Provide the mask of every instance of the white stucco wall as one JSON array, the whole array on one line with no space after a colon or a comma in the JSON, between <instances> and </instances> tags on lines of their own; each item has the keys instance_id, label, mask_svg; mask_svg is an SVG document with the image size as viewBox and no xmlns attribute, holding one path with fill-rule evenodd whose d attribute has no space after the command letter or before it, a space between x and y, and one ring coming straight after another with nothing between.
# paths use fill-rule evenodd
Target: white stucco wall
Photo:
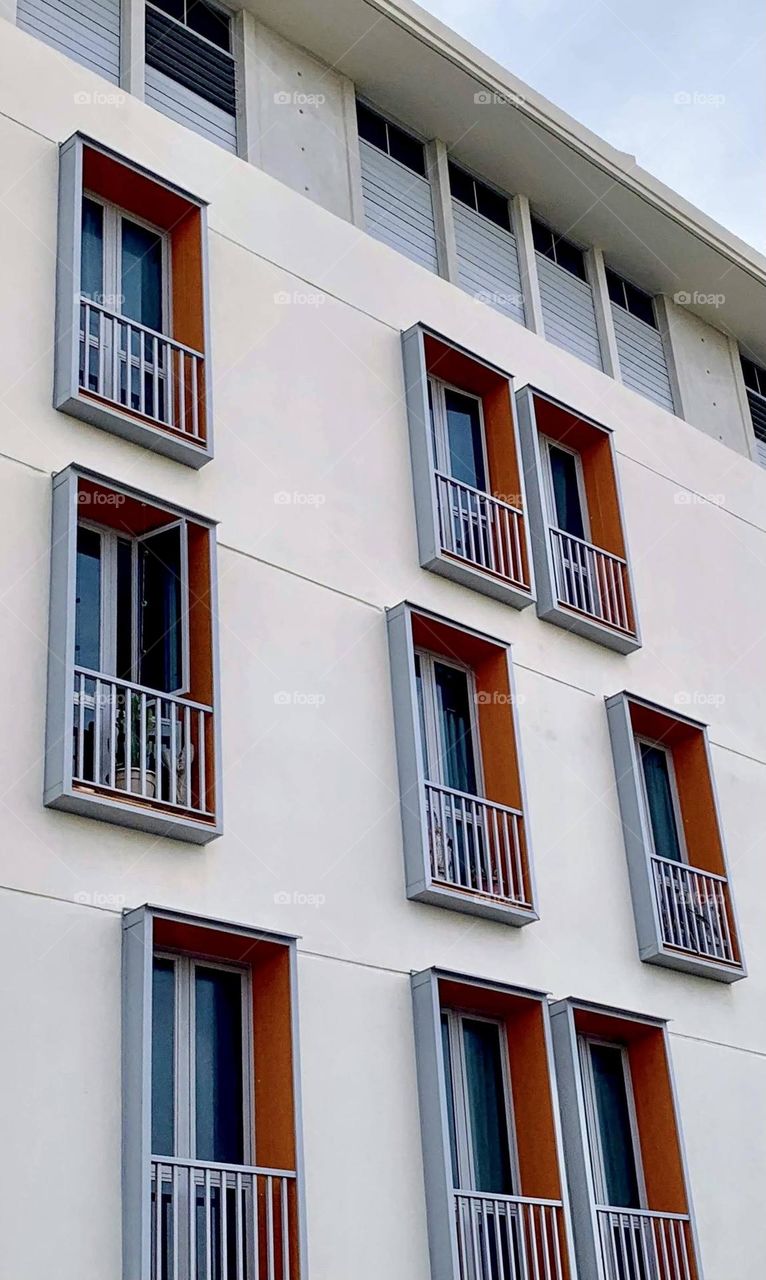
<instances>
[{"instance_id":1,"label":"white stucco wall","mask_svg":"<svg viewBox=\"0 0 766 1280\"><path fill-rule=\"evenodd\" d=\"M766 1179L766 938L762 926L766 712L762 637L766 629L766 474L739 455L404 259L308 199L127 98L111 105L75 102L76 91L100 83L24 34L3 25L0 41L0 136L5 178L0 206L0 253L5 304L0 315L0 616L3 812L0 932L4 1053L0 1057L2 1256L9 1277L118 1280L120 1248L119 911L147 901L298 934L311 1280L428 1280L428 1265L408 974L432 964L668 1017L706 1280L760 1280L766 1239L760 1202ZM225 835L205 848L193 848L41 808L51 475L72 460L218 519ZM645 647L627 659L418 569L398 333L421 321L614 429ZM57 145L78 128L209 201L217 457L199 474L53 411L51 407ZM522 931L405 901L384 610L405 597L512 643L518 684L520 734L542 919ZM603 698L623 688L707 720L750 977L731 989L638 962ZM281 893L323 900L278 902Z\"/></svg>"}]
</instances>

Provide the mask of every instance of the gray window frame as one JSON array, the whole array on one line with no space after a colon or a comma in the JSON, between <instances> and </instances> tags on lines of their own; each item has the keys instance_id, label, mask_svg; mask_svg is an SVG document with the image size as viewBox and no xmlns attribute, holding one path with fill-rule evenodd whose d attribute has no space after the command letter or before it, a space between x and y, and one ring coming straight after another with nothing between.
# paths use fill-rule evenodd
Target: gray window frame
<instances>
[{"instance_id":1,"label":"gray window frame","mask_svg":"<svg viewBox=\"0 0 766 1280\"><path fill-rule=\"evenodd\" d=\"M537 613L539 618L623 654L634 652L642 646L640 625L619 474L612 430L561 402L547 393L533 386L525 386L516 393L517 411L523 469L527 479L527 516L537 584ZM546 401L570 414L575 414L585 424L599 431L606 438L610 450L625 551L625 558L635 632L632 636L614 629L596 619L584 615L559 603L555 585L555 571L549 531L548 464L543 437L538 430L534 403L536 398Z\"/></svg>"},{"instance_id":2,"label":"gray window frame","mask_svg":"<svg viewBox=\"0 0 766 1280\"><path fill-rule=\"evenodd\" d=\"M527 608L535 599L535 577L531 547L527 499L512 376L465 349L445 336L419 322L402 333L402 353L419 558L422 567L519 609ZM444 553L441 544L435 474L439 467L435 452L428 397L429 375L426 364L425 336L435 339L507 381L514 429L513 442L518 463L524 550L529 571L530 584L528 590L485 573L480 566L457 560ZM470 397L473 393L454 386L455 391ZM487 482L491 478L487 467Z\"/></svg>"},{"instance_id":3,"label":"gray window frame","mask_svg":"<svg viewBox=\"0 0 766 1280\"><path fill-rule=\"evenodd\" d=\"M53 406L59 410L197 470L213 458L213 412L210 334L209 273L207 249L207 207L205 202L80 133L76 133L60 146L59 154L58 231L56 286L54 381ZM79 357L82 205L84 196L95 200L108 209L113 208L99 196L83 189L83 152L85 147L105 155L126 169L172 191L200 210L201 224L203 344L202 348L205 360L205 444L197 444L132 415L116 406L97 401L79 392ZM143 220L125 211L126 217L144 226ZM168 259L167 288L169 280L169 245L164 254ZM168 310L167 336L171 336L170 315Z\"/></svg>"},{"instance_id":4,"label":"gray window frame","mask_svg":"<svg viewBox=\"0 0 766 1280\"><path fill-rule=\"evenodd\" d=\"M240 936L256 946L260 941L287 947L289 959L292 1056L298 1249L303 1268L307 1257L307 1246L298 1006L297 937L293 934L279 934L236 923L200 917L147 904L123 914L122 923L122 1129L123 1275L131 1280L152 1280L151 1239L152 982L154 953L154 923L159 919Z\"/></svg>"},{"instance_id":5,"label":"gray window frame","mask_svg":"<svg viewBox=\"0 0 766 1280\"><path fill-rule=\"evenodd\" d=\"M206 844L222 833L222 764L220 710L220 672L217 617L217 579L216 522L78 465L73 464L53 477L45 772L44 805L190 843ZM188 521L207 530L209 542L212 625L211 632L213 687L213 724L215 767L215 822L207 823L178 812L166 813L116 798L75 788L73 783L72 750L74 723L73 674L75 663L75 613L77 553L77 531L81 513L77 499L78 481L82 478L101 484L116 494L154 505L168 513L168 523Z\"/></svg>"},{"instance_id":6,"label":"gray window frame","mask_svg":"<svg viewBox=\"0 0 766 1280\"><path fill-rule=\"evenodd\" d=\"M724 835L706 725L623 690L605 700L628 871L639 955L644 962L732 984L748 975ZM684 953L669 947L664 942L652 864L654 846L643 787L643 772L630 713L631 705L657 711L702 732L707 764L740 964L736 965L710 957ZM681 848L686 851L682 822L679 828ZM691 865L687 853L683 865Z\"/></svg>"},{"instance_id":7,"label":"gray window frame","mask_svg":"<svg viewBox=\"0 0 766 1280\"><path fill-rule=\"evenodd\" d=\"M414 614L483 640L505 651L507 655L511 704L521 798L521 811L526 816L528 809L517 710L514 675L509 643L490 637L404 601L387 613L387 624L399 785L406 893L408 898L521 927L539 919L538 901L533 852L528 826L525 821L526 868L531 891L532 911L465 893L434 882L431 874L423 749L415 671L415 646L412 631L412 618Z\"/></svg>"}]
</instances>

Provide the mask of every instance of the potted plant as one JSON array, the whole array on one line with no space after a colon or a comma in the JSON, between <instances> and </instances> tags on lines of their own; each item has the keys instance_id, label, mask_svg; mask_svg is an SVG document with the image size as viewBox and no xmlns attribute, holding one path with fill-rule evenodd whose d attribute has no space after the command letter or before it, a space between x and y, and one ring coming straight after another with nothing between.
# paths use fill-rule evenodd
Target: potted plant
<instances>
[{"instance_id":1,"label":"potted plant","mask_svg":"<svg viewBox=\"0 0 766 1280\"><path fill-rule=\"evenodd\" d=\"M155 709L147 704L145 712L145 744L146 748L144 782L143 788L141 782L141 697L128 691L121 699L121 704L117 712L117 743L115 783L117 789L152 799L156 792L156 718ZM127 748L127 727L130 723L130 761L126 760ZM125 698L129 704L129 711L125 704Z\"/></svg>"}]
</instances>

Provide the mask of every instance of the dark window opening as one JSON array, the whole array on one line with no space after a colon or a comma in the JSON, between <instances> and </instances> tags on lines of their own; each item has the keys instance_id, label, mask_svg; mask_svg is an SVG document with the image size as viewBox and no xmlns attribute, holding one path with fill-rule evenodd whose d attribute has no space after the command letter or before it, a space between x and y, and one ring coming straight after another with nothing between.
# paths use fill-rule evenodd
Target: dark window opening
<instances>
[{"instance_id":1,"label":"dark window opening","mask_svg":"<svg viewBox=\"0 0 766 1280\"><path fill-rule=\"evenodd\" d=\"M511 225L508 199L484 183L474 178L450 160L449 165L450 189L454 197L505 230L511 232Z\"/></svg>"},{"instance_id":2,"label":"dark window opening","mask_svg":"<svg viewBox=\"0 0 766 1280\"><path fill-rule=\"evenodd\" d=\"M536 219L532 218L533 241L536 251L546 257L571 274L580 279L587 282L587 276L583 251L569 240L561 236L556 236L552 230Z\"/></svg>"},{"instance_id":3,"label":"dark window opening","mask_svg":"<svg viewBox=\"0 0 766 1280\"><path fill-rule=\"evenodd\" d=\"M392 158L422 177L426 177L425 147L420 141L357 100L357 119L360 138L381 150Z\"/></svg>"}]
</instances>

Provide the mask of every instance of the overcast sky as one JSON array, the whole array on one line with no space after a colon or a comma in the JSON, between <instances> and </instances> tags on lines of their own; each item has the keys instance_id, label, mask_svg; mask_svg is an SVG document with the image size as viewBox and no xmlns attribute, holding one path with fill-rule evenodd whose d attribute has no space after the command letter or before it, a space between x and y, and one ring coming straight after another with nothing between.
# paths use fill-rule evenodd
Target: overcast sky
<instances>
[{"instance_id":1,"label":"overcast sky","mask_svg":"<svg viewBox=\"0 0 766 1280\"><path fill-rule=\"evenodd\" d=\"M423 6L567 112L620 149L636 155L640 164L744 239L766 252L766 0L565 0L419 0Z\"/></svg>"}]
</instances>

